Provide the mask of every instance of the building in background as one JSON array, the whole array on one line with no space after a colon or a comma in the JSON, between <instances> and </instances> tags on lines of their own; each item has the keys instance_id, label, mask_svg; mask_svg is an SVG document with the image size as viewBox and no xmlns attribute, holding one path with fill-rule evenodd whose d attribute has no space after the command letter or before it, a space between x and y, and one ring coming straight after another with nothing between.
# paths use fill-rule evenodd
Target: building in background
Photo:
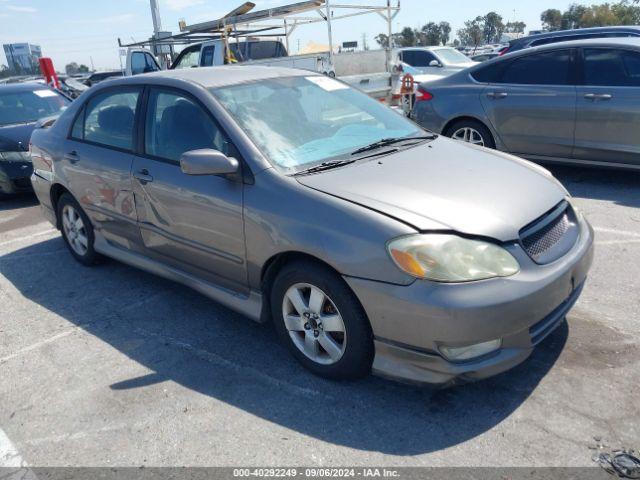
<instances>
[{"instance_id":1,"label":"building in background","mask_svg":"<svg viewBox=\"0 0 640 480\"><path fill-rule=\"evenodd\" d=\"M30 74L37 74L39 71L38 59L42 56L41 46L27 43L14 43L12 44L4 44L3 46L8 65L8 67L13 73L21 75Z\"/></svg>"}]
</instances>

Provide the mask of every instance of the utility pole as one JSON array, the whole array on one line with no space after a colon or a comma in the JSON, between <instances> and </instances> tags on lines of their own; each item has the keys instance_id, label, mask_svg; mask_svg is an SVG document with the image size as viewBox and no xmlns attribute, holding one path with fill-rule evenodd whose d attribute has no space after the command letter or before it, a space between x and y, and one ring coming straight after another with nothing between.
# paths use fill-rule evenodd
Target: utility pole
<instances>
[{"instance_id":1,"label":"utility pole","mask_svg":"<svg viewBox=\"0 0 640 480\"><path fill-rule=\"evenodd\" d=\"M332 68L334 68L333 59L333 52L332 31L331 20L330 1L326 0L326 5L327 27L328 31L329 51L329 60Z\"/></svg>"},{"instance_id":2,"label":"utility pole","mask_svg":"<svg viewBox=\"0 0 640 480\"><path fill-rule=\"evenodd\" d=\"M153 36L154 40L158 40L160 37L160 33L162 30L162 26L159 7L158 0L150 0L150 4L153 26ZM166 55L161 53L161 47L158 47L154 41L153 46L153 52L156 57L160 59L160 68L167 68L168 61L167 60Z\"/></svg>"}]
</instances>

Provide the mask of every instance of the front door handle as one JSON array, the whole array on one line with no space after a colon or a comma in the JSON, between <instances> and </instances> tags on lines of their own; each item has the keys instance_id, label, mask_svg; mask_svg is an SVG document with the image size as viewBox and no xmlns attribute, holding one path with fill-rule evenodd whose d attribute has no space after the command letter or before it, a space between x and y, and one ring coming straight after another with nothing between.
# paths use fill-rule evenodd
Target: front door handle
<instances>
[{"instance_id":1,"label":"front door handle","mask_svg":"<svg viewBox=\"0 0 640 480\"><path fill-rule=\"evenodd\" d=\"M507 97L509 93L505 92L489 92L488 94L487 92L487 97L494 99L502 99Z\"/></svg>"},{"instance_id":2,"label":"front door handle","mask_svg":"<svg viewBox=\"0 0 640 480\"><path fill-rule=\"evenodd\" d=\"M584 95L584 99L595 100L593 101L600 100L610 100L614 97L610 94L600 94L588 93Z\"/></svg>"},{"instance_id":3,"label":"front door handle","mask_svg":"<svg viewBox=\"0 0 640 480\"><path fill-rule=\"evenodd\" d=\"M145 184L153 181L153 176L149 175L149 173L147 169L141 169L140 171L134 172L133 176L138 180L139 180L141 184Z\"/></svg>"}]
</instances>

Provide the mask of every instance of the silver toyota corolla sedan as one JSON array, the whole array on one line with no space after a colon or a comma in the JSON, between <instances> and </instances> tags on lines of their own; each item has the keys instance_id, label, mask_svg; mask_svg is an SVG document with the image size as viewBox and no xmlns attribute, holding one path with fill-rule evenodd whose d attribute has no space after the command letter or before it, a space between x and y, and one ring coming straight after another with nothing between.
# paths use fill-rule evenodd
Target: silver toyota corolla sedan
<instances>
[{"instance_id":1,"label":"silver toyota corolla sedan","mask_svg":"<svg viewBox=\"0 0 640 480\"><path fill-rule=\"evenodd\" d=\"M580 294L592 260L593 231L563 187L546 170L521 159L434 135L339 81L305 71L251 66L231 66L163 72L103 82L78 98L50 128L36 130L32 137L33 185L47 218L60 229L74 259L91 266L104 255L187 285L257 321L272 320L283 342L303 365L317 374L334 379L352 379L371 372L406 381L443 384L487 377L520 363L563 319Z\"/></svg>"},{"instance_id":2,"label":"silver toyota corolla sedan","mask_svg":"<svg viewBox=\"0 0 640 480\"><path fill-rule=\"evenodd\" d=\"M431 130L459 140L497 149L538 161L640 169L640 38L601 38L557 43L521 50L455 74L444 79L420 85L412 115L416 122Z\"/></svg>"}]
</instances>

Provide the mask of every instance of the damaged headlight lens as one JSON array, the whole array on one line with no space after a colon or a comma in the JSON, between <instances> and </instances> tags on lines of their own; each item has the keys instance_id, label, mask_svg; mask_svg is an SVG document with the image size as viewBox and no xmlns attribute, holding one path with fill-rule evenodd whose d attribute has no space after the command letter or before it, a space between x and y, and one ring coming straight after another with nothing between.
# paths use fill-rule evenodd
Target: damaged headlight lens
<instances>
[{"instance_id":1,"label":"damaged headlight lens","mask_svg":"<svg viewBox=\"0 0 640 480\"><path fill-rule=\"evenodd\" d=\"M398 238L388 243L387 247L390 255L397 266L402 270L415 277L440 282L465 282L513 275L519 271L519 265L516 259L505 249L489 242L468 239L449 234L418 234Z\"/></svg>"},{"instance_id":2,"label":"damaged headlight lens","mask_svg":"<svg viewBox=\"0 0 640 480\"><path fill-rule=\"evenodd\" d=\"M11 151L7 152L0 152L0 161L25 161L30 162L31 160L29 152L19 151Z\"/></svg>"}]
</instances>

